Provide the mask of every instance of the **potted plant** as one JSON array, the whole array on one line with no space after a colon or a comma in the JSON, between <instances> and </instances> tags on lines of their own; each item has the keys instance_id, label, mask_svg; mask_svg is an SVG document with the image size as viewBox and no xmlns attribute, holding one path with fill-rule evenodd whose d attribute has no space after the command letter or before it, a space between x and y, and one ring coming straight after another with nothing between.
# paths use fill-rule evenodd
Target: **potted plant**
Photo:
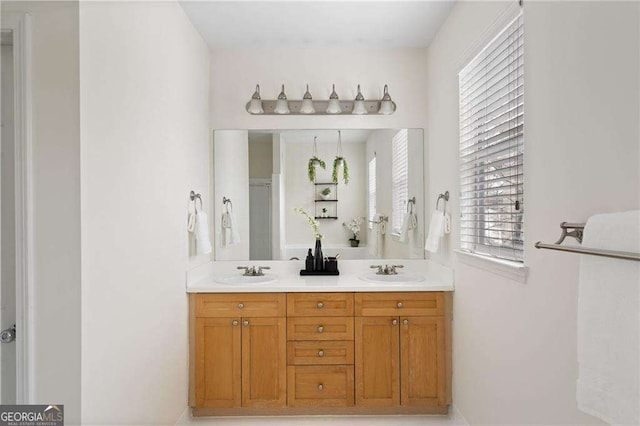
<instances>
[{"instance_id":1,"label":"potted plant","mask_svg":"<svg viewBox=\"0 0 640 426\"><path fill-rule=\"evenodd\" d=\"M363 217L354 217L347 223L342 224L354 235L349 239L351 247L359 247L359 242L358 235L361 229L361 225L363 222Z\"/></svg>"},{"instance_id":2,"label":"potted plant","mask_svg":"<svg viewBox=\"0 0 640 426\"><path fill-rule=\"evenodd\" d=\"M321 216L325 218L327 217L328 213L328 212L327 208L322 208L322 212Z\"/></svg>"},{"instance_id":3,"label":"potted plant","mask_svg":"<svg viewBox=\"0 0 640 426\"><path fill-rule=\"evenodd\" d=\"M333 163L332 179L333 183L338 183L339 168L341 164L343 168L343 180L345 184L348 184L350 178L349 173L348 165L346 159L341 156L336 156Z\"/></svg>"},{"instance_id":4,"label":"potted plant","mask_svg":"<svg viewBox=\"0 0 640 426\"><path fill-rule=\"evenodd\" d=\"M330 187L325 187L320 193L321 198L324 200L326 200L330 198L332 192Z\"/></svg>"},{"instance_id":5,"label":"potted plant","mask_svg":"<svg viewBox=\"0 0 640 426\"><path fill-rule=\"evenodd\" d=\"M312 183L315 182L316 174L316 166L320 166L322 169L326 169L326 165L325 162L314 155L314 156L309 159L308 166L308 175L309 179Z\"/></svg>"}]
</instances>

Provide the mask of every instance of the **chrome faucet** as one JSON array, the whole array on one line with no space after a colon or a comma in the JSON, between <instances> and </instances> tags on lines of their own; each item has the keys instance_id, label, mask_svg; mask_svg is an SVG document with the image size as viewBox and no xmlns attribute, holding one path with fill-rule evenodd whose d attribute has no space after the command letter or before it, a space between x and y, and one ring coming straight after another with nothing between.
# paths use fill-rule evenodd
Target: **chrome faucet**
<instances>
[{"instance_id":1,"label":"chrome faucet","mask_svg":"<svg viewBox=\"0 0 640 426\"><path fill-rule=\"evenodd\" d=\"M272 269L268 266L259 266L257 270L255 266L238 266L237 269L241 270L245 269L244 270L243 276L264 276L264 274L263 270L267 270Z\"/></svg>"},{"instance_id":2,"label":"chrome faucet","mask_svg":"<svg viewBox=\"0 0 640 426\"><path fill-rule=\"evenodd\" d=\"M377 269L376 275L396 275L398 274L396 270L396 268L404 268L404 265L385 265L383 268L382 265L371 265L370 268L375 269Z\"/></svg>"}]
</instances>

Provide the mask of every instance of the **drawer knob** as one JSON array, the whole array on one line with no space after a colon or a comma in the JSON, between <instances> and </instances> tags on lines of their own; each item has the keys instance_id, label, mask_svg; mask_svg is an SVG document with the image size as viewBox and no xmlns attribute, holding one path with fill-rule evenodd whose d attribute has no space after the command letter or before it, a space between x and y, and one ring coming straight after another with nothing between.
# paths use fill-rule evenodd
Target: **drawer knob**
<instances>
[{"instance_id":1,"label":"drawer knob","mask_svg":"<svg viewBox=\"0 0 640 426\"><path fill-rule=\"evenodd\" d=\"M398 302L397 304L397 308L401 308L403 307L403 303L402 302Z\"/></svg>"},{"instance_id":2,"label":"drawer knob","mask_svg":"<svg viewBox=\"0 0 640 426\"><path fill-rule=\"evenodd\" d=\"M318 351L318 356L320 357L324 357L324 352L322 349Z\"/></svg>"},{"instance_id":3,"label":"drawer knob","mask_svg":"<svg viewBox=\"0 0 640 426\"><path fill-rule=\"evenodd\" d=\"M249 325L249 321L248 320L244 320L243 323L244 326L248 326Z\"/></svg>"},{"instance_id":4,"label":"drawer knob","mask_svg":"<svg viewBox=\"0 0 640 426\"><path fill-rule=\"evenodd\" d=\"M317 332L319 333L323 333L324 329L324 328L321 324L319 327L318 325Z\"/></svg>"},{"instance_id":5,"label":"drawer knob","mask_svg":"<svg viewBox=\"0 0 640 426\"><path fill-rule=\"evenodd\" d=\"M318 309L320 309L324 307L324 303L320 301L321 302L318 302L316 306L317 306Z\"/></svg>"},{"instance_id":6,"label":"drawer knob","mask_svg":"<svg viewBox=\"0 0 640 426\"><path fill-rule=\"evenodd\" d=\"M392 326L393 324L394 326L398 324L398 320L394 319L392 322Z\"/></svg>"},{"instance_id":7,"label":"drawer knob","mask_svg":"<svg viewBox=\"0 0 640 426\"><path fill-rule=\"evenodd\" d=\"M404 325L408 325L409 323L408 319L405 319L403 322Z\"/></svg>"},{"instance_id":8,"label":"drawer knob","mask_svg":"<svg viewBox=\"0 0 640 426\"><path fill-rule=\"evenodd\" d=\"M324 387L322 383L320 384L318 384L318 390L321 391L322 391Z\"/></svg>"},{"instance_id":9,"label":"drawer knob","mask_svg":"<svg viewBox=\"0 0 640 426\"><path fill-rule=\"evenodd\" d=\"M244 304L243 303L239 303L238 306L239 309L243 309L244 308Z\"/></svg>"},{"instance_id":10,"label":"drawer knob","mask_svg":"<svg viewBox=\"0 0 640 426\"><path fill-rule=\"evenodd\" d=\"M237 320L233 320L232 323L233 326L237 326L239 325L239 321Z\"/></svg>"}]
</instances>

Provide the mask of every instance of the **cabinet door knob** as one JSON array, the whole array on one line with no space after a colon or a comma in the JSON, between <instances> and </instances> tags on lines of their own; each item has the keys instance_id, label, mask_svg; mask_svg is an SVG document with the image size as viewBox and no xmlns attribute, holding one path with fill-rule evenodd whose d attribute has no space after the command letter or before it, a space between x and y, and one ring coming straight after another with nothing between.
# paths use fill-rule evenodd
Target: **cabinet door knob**
<instances>
[{"instance_id":1,"label":"cabinet door knob","mask_svg":"<svg viewBox=\"0 0 640 426\"><path fill-rule=\"evenodd\" d=\"M392 326L393 324L394 326L398 324L398 320L396 319L395 318L392 322Z\"/></svg>"},{"instance_id":2,"label":"cabinet door knob","mask_svg":"<svg viewBox=\"0 0 640 426\"><path fill-rule=\"evenodd\" d=\"M403 307L403 303L402 302L398 302L397 304L397 308L401 308Z\"/></svg>"},{"instance_id":3,"label":"cabinet door knob","mask_svg":"<svg viewBox=\"0 0 640 426\"><path fill-rule=\"evenodd\" d=\"M318 309L320 309L324 307L324 306L323 302L319 301L321 302L318 302L316 306L317 306Z\"/></svg>"},{"instance_id":4,"label":"cabinet door knob","mask_svg":"<svg viewBox=\"0 0 640 426\"><path fill-rule=\"evenodd\" d=\"M324 352L322 349L318 351L318 356L320 357L324 357Z\"/></svg>"},{"instance_id":5,"label":"cabinet door knob","mask_svg":"<svg viewBox=\"0 0 640 426\"><path fill-rule=\"evenodd\" d=\"M249 325L249 321L248 320L244 320L243 323L244 326L248 326Z\"/></svg>"},{"instance_id":6,"label":"cabinet door knob","mask_svg":"<svg viewBox=\"0 0 640 426\"><path fill-rule=\"evenodd\" d=\"M239 321L237 320L233 320L232 323L233 326L235 326L239 325Z\"/></svg>"},{"instance_id":7,"label":"cabinet door knob","mask_svg":"<svg viewBox=\"0 0 640 426\"><path fill-rule=\"evenodd\" d=\"M318 333L322 333L324 330L324 328L321 324L319 327L318 325L317 331Z\"/></svg>"},{"instance_id":8,"label":"cabinet door knob","mask_svg":"<svg viewBox=\"0 0 640 426\"><path fill-rule=\"evenodd\" d=\"M239 309L243 309L244 308L244 304L242 303L240 303L237 305Z\"/></svg>"},{"instance_id":9,"label":"cabinet door knob","mask_svg":"<svg viewBox=\"0 0 640 426\"><path fill-rule=\"evenodd\" d=\"M322 391L324 387L322 383L320 384L318 384L318 390L321 391Z\"/></svg>"},{"instance_id":10,"label":"cabinet door knob","mask_svg":"<svg viewBox=\"0 0 640 426\"><path fill-rule=\"evenodd\" d=\"M409 323L408 319L404 319L406 320L403 320L403 324L406 325L410 324Z\"/></svg>"}]
</instances>

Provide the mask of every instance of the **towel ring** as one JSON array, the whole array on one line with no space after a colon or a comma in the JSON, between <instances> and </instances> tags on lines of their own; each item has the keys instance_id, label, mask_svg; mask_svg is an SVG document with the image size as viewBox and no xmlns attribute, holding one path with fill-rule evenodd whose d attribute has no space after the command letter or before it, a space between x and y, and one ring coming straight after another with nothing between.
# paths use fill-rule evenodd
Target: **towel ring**
<instances>
[{"instance_id":1,"label":"towel ring","mask_svg":"<svg viewBox=\"0 0 640 426\"><path fill-rule=\"evenodd\" d=\"M196 193L192 190L191 192L190 190L190 200L193 201L194 205L194 209L197 213L197 200L201 201L200 202L200 207L202 212L203 208L203 203L201 195Z\"/></svg>"},{"instance_id":2,"label":"towel ring","mask_svg":"<svg viewBox=\"0 0 640 426\"><path fill-rule=\"evenodd\" d=\"M229 212L233 211L233 206L231 200L232 199L226 198L224 195L223 197L223 205L227 206L226 207L226 211Z\"/></svg>"},{"instance_id":3,"label":"towel ring","mask_svg":"<svg viewBox=\"0 0 640 426\"><path fill-rule=\"evenodd\" d=\"M443 214L446 213L446 202L448 202L450 197L449 191L444 192L446 193L440 194L439 193L436 204L436 209L437 211L439 207L439 203L441 199L445 199L444 200Z\"/></svg>"},{"instance_id":4,"label":"towel ring","mask_svg":"<svg viewBox=\"0 0 640 426\"><path fill-rule=\"evenodd\" d=\"M414 206L416 202L416 198L414 197L413 197L407 200L407 213L412 214L413 212L413 206Z\"/></svg>"}]
</instances>

